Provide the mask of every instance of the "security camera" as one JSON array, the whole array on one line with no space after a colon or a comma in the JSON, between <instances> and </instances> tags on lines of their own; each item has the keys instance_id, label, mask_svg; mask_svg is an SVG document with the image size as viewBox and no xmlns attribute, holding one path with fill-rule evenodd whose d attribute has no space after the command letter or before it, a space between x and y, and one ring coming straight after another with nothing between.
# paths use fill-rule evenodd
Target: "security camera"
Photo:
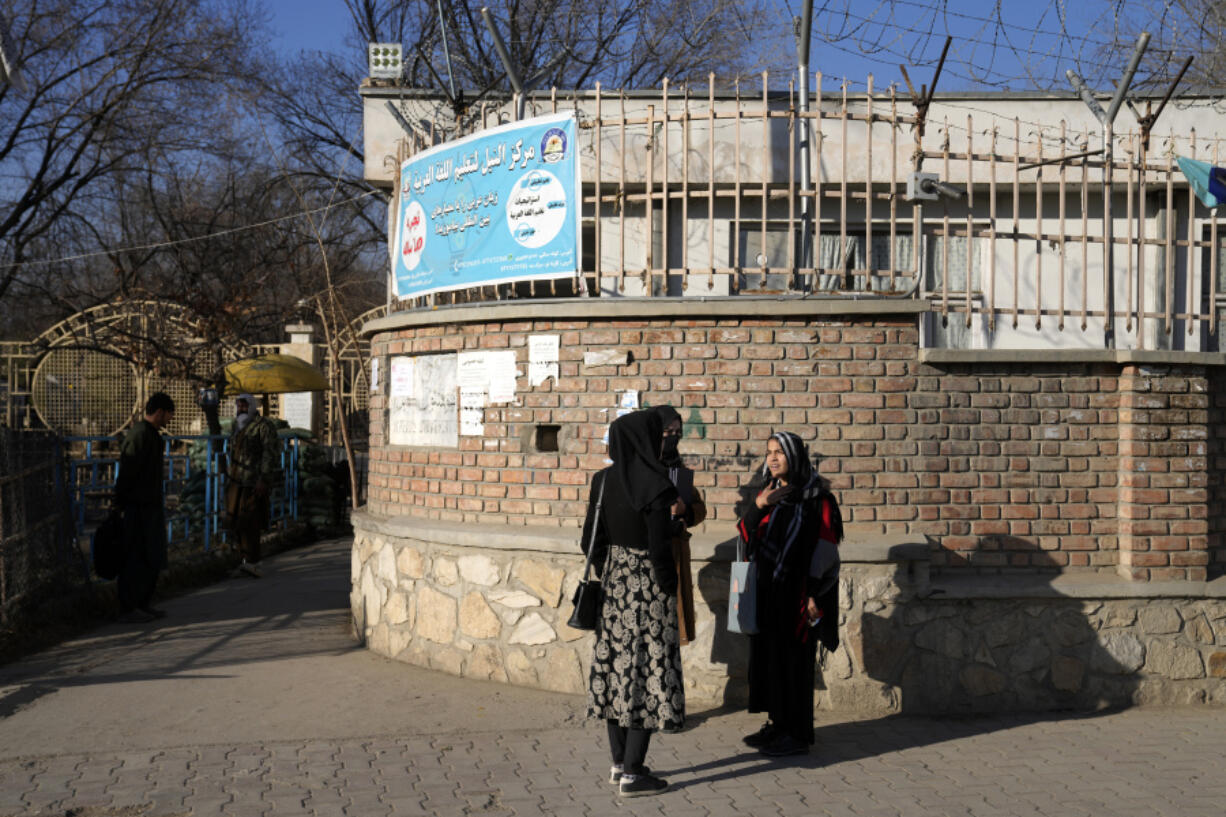
<instances>
[{"instance_id":1,"label":"security camera","mask_svg":"<svg viewBox=\"0 0 1226 817\"><path fill-rule=\"evenodd\" d=\"M906 199L910 201L936 201L943 197L953 199L965 197L965 191L961 188L940 180L936 174L922 173L912 173L908 178Z\"/></svg>"}]
</instances>

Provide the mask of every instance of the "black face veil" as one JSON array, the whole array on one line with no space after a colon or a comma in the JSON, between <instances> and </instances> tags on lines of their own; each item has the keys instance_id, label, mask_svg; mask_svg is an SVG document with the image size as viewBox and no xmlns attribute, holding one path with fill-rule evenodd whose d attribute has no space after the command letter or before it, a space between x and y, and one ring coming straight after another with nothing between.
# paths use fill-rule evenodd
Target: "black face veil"
<instances>
[{"instance_id":1,"label":"black face veil","mask_svg":"<svg viewBox=\"0 0 1226 817\"><path fill-rule=\"evenodd\" d=\"M681 459L677 447L680 437L670 437L663 440L660 455L661 461L670 468L681 465ZM662 429L666 429L672 422L683 423L680 414L671 406L665 405L652 408L651 411L660 417Z\"/></svg>"},{"instance_id":2,"label":"black face veil","mask_svg":"<svg viewBox=\"0 0 1226 817\"><path fill-rule=\"evenodd\" d=\"M668 474L668 468L659 458L664 425L656 411L636 411L615 420L610 428L609 454L613 462L612 470L618 474L633 506L640 511L645 510L657 497L674 490Z\"/></svg>"}]
</instances>

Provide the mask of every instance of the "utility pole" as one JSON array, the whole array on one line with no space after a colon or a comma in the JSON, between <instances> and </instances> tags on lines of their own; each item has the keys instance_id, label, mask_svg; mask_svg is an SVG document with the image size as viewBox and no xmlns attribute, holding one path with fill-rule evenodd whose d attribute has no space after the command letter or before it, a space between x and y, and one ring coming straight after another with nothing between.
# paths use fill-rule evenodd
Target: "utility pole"
<instances>
[{"instance_id":1,"label":"utility pole","mask_svg":"<svg viewBox=\"0 0 1226 817\"><path fill-rule=\"evenodd\" d=\"M811 23L813 0L805 0L802 15L794 19L798 51L799 129L799 145L800 169L803 191L811 180L811 154L810 137L812 122L808 116L810 99L809 86L809 65L811 34ZM802 227L799 268L806 269L814 266L812 240L813 235L812 215L813 203L809 196L801 196L801 219Z\"/></svg>"},{"instance_id":2,"label":"utility pole","mask_svg":"<svg viewBox=\"0 0 1226 817\"><path fill-rule=\"evenodd\" d=\"M1103 109L1084 80L1072 69L1067 69L1066 76L1083 101L1102 125L1103 155L1103 191L1104 247L1103 257L1104 327L1104 347L1111 350L1116 347L1114 321L1114 236L1112 210L1113 157L1113 122L1149 42L1150 32L1143 32L1137 40L1131 59L1107 109Z\"/></svg>"},{"instance_id":3,"label":"utility pole","mask_svg":"<svg viewBox=\"0 0 1226 817\"><path fill-rule=\"evenodd\" d=\"M493 40L495 48L504 66L509 81L517 98L515 120L523 120L525 105L524 86L518 74L513 67L509 53L501 36L494 24L488 8L482 6L481 13L484 22Z\"/></svg>"},{"instance_id":4,"label":"utility pole","mask_svg":"<svg viewBox=\"0 0 1226 817\"><path fill-rule=\"evenodd\" d=\"M437 6L438 10L440 31L442 36L442 42L448 73L448 82L452 100L456 99L456 92L454 82L454 74L453 69L446 32L446 20L443 14L442 0L437 0Z\"/></svg>"},{"instance_id":5,"label":"utility pole","mask_svg":"<svg viewBox=\"0 0 1226 817\"><path fill-rule=\"evenodd\" d=\"M9 83L18 91L24 93L28 88L20 69L20 64L17 47L12 37L9 23L6 17L0 12L0 84Z\"/></svg>"}]
</instances>

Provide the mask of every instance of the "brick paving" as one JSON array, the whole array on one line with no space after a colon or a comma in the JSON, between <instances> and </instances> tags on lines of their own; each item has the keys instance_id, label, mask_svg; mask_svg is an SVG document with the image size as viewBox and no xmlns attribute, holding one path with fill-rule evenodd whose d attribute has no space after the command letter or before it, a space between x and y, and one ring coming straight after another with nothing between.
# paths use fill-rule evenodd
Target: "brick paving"
<instances>
[{"instance_id":1,"label":"brick paving","mask_svg":"<svg viewBox=\"0 0 1226 817\"><path fill-rule=\"evenodd\" d=\"M88 817L256 816L501 815L830 815L834 817L922 817L926 815L1078 815L1216 817L1226 812L1226 778L1220 771L1226 748L1226 712L1217 708L1135 709L1112 713L1023 715L950 719L901 716L858 720L826 714L818 722L818 745L810 756L771 761L741 746L739 736L757 727L758 719L738 711L697 712L684 733L655 737L648 762L674 786L665 795L622 802L609 784L602 727L581 722L582 699L462 680L379 659L347 642L348 553L341 541L278 556L261 582L232 580L166 604L172 615L156 628L105 626L89 637L0 669L0 814Z\"/></svg>"}]
</instances>

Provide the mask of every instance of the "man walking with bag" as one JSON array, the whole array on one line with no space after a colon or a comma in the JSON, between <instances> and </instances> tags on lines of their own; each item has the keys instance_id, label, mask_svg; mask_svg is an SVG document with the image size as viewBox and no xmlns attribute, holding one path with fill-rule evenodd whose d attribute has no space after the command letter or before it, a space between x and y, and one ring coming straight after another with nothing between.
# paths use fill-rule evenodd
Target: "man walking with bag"
<instances>
[{"instance_id":1,"label":"man walking with bag","mask_svg":"<svg viewBox=\"0 0 1226 817\"><path fill-rule=\"evenodd\" d=\"M173 400L164 392L157 392L147 400L143 419L135 423L122 442L114 498L123 515L125 550L123 566L116 579L120 609L119 620L126 623L145 623L164 616L165 612L151 606L158 573L167 566L167 546L165 516L163 501L163 443L159 431L173 419L175 407Z\"/></svg>"}]
</instances>

